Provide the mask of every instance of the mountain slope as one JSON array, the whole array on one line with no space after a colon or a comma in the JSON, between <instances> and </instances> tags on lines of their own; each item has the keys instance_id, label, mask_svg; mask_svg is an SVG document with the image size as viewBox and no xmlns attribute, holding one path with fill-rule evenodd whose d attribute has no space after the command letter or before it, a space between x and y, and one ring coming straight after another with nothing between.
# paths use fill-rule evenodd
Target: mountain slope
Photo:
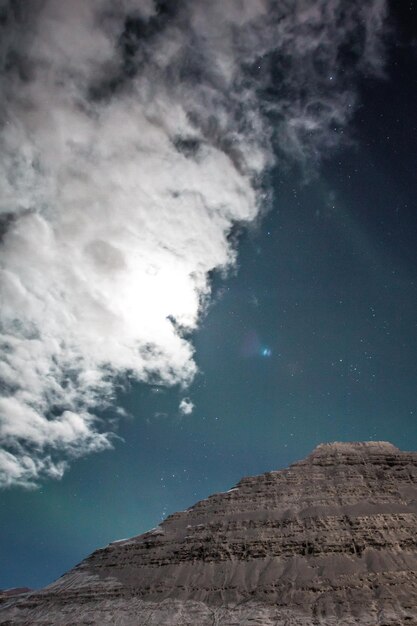
<instances>
[{"instance_id":1,"label":"mountain slope","mask_svg":"<svg viewBox=\"0 0 417 626\"><path fill-rule=\"evenodd\" d=\"M102 624L188 626L282 626L337 625L384 626L417 625L417 453L406 453L385 442L322 444L305 459L283 470L243 479L229 492L213 495L185 511L170 516L156 529L131 539L115 542L97 551L53 584L38 592L4 602L0 608L0 624Z\"/></svg>"}]
</instances>

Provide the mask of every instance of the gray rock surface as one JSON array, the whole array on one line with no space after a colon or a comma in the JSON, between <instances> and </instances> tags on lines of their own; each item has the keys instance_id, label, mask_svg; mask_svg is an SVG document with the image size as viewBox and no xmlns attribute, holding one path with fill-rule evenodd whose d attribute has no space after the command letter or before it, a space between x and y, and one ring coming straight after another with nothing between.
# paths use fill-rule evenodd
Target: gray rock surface
<instances>
[{"instance_id":1,"label":"gray rock surface","mask_svg":"<svg viewBox=\"0 0 417 626\"><path fill-rule=\"evenodd\" d=\"M98 550L58 580L41 591L5 601L0 607L0 624L54 625L102 624L151 626L349 626L417 626L417 453L402 452L387 442L322 444L310 456L286 469L243 479L231 491L213 495L185 511L169 516L159 527L139 536L116 542Z\"/></svg>"}]
</instances>

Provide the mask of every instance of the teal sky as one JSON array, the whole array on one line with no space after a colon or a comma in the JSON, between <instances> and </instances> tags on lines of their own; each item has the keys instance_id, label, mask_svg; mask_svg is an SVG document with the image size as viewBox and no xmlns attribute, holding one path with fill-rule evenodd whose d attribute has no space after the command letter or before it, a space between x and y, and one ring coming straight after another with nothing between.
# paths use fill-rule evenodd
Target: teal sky
<instances>
[{"instance_id":1,"label":"teal sky","mask_svg":"<svg viewBox=\"0 0 417 626\"><path fill-rule=\"evenodd\" d=\"M38 491L11 489L1 493L1 548L0 588L19 586L40 587L55 579L94 549L116 539L139 534L158 524L166 515L189 506L213 492L227 490L243 476L280 468L308 454L318 443L337 440L388 440L403 449L417 450L417 203L417 82L417 55L411 27L407 24L405 2L400 45L390 44L385 80L364 78L360 92L361 104L351 124L352 144L323 162L315 176L307 182L296 172L279 168L271 172L272 207L258 228L240 234L238 270L232 277L213 277L214 300L193 339L199 374L187 391L133 384L118 397L128 416L119 423L114 449L76 461L60 481L45 482ZM178 403L186 395L196 406L191 416L178 415Z\"/></svg>"}]
</instances>

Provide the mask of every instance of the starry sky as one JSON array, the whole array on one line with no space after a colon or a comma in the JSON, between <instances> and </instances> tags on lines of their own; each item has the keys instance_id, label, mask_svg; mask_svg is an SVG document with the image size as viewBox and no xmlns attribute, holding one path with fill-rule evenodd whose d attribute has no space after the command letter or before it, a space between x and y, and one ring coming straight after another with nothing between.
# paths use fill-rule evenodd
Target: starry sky
<instances>
[{"instance_id":1,"label":"starry sky","mask_svg":"<svg viewBox=\"0 0 417 626\"><path fill-rule=\"evenodd\" d=\"M12 483L0 493L1 549L0 588L23 586L38 588L52 581L91 552L113 540L146 532L174 511L183 509L214 492L227 490L243 476L280 468L308 454L318 443L339 440L388 440L403 449L417 450L417 215L417 8L412 0L390 3L383 39L383 72L365 69L357 79L355 108L348 122L333 127L339 144L309 154L310 166L277 152L277 160L268 166L262 184L268 195L268 205L255 220L239 225L229 233L238 261L226 272L219 268L208 271L212 294L198 323L186 330L194 351L196 370L191 381L179 380L170 386L163 380L119 376L112 402L96 411L104 423L112 423L119 413L112 447L76 458L58 480L41 475L35 489Z\"/></svg>"}]
</instances>

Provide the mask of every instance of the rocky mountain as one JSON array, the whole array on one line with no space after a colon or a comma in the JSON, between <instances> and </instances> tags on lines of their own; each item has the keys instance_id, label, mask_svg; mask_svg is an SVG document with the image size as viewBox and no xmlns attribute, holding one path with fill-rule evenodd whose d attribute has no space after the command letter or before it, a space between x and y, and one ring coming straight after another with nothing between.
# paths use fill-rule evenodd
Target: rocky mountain
<instances>
[{"instance_id":1,"label":"rocky mountain","mask_svg":"<svg viewBox=\"0 0 417 626\"><path fill-rule=\"evenodd\" d=\"M188 509L170 516L159 527L139 536L116 542L98 550L58 580L42 590L5 601L0 608L0 624L61 625L101 624L148 626L417 626L417 453L402 452L388 442L322 444L311 455L285 469L243 479L229 492L213 495Z\"/></svg>"},{"instance_id":2,"label":"rocky mountain","mask_svg":"<svg viewBox=\"0 0 417 626\"><path fill-rule=\"evenodd\" d=\"M0 590L0 602L3 600L13 596L21 595L32 591L30 588L26 587L19 587L17 588L11 588L4 590Z\"/></svg>"}]
</instances>

